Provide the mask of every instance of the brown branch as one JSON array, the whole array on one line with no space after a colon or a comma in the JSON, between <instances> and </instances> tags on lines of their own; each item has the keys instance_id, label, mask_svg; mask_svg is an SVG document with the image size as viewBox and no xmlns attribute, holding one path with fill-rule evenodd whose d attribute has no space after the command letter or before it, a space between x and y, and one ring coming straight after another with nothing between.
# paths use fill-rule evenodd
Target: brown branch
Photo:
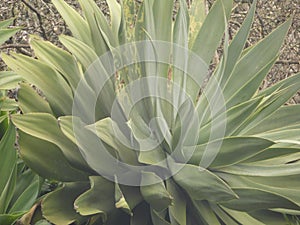
<instances>
[{"instance_id":1,"label":"brown branch","mask_svg":"<svg viewBox=\"0 0 300 225\"><path fill-rule=\"evenodd\" d=\"M275 64L286 64L291 65L296 64L294 65L299 65L300 63L299 61L295 61L283 60L279 60L278 62L277 60Z\"/></svg>"},{"instance_id":2,"label":"brown branch","mask_svg":"<svg viewBox=\"0 0 300 225\"><path fill-rule=\"evenodd\" d=\"M46 32L43 26L42 17L42 16L38 10L28 2L25 0L21 0L28 8L36 14L39 21L41 32L42 30L42 35L45 40L47 40L47 37Z\"/></svg>"},{"instance_id":3,"label":"brown branch","mask_svg":"<svg viewBox=\"0 0 300 225\"><path fill-rule=\"evenodd\" d=\"M30 45L26 44L7 44L2 46L1 45L0 49L15 48L30 48Z\"/></svg>"}]
</instances>

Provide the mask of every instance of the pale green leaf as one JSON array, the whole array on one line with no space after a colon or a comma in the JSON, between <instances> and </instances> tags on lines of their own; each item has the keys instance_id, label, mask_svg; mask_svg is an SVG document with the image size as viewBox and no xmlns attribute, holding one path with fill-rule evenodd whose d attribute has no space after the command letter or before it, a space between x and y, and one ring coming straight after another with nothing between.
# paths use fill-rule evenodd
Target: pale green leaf
<instances>
[{"instance_id":1,"label":"pale green leaf","mask_svg":"<svg viewBox=\"0 0 300 225\"><path fill-rule=\"evenodd\" d=\"M74 222L79 223L84 221L85 219L77 213L74 207L74 202L77 197L88 189L88 182L78 182L74 183L65 183L64 186L50 193L43 199L42 204L42 208L43 216L49 221L55 224L64 225L68 225Z\"/></svg>"},{"instance_id":2,"label":"pale green leaf","mask_svg":"<svg viewBox=\"0 0 300 225\"><path fill-rule=\"evenodd\" d=\"M53 113L50 107L48 102L41 96L37 93L37 91L33 89L30 85L25 83L21 83L17 95L18 101L18 105L23 113L38 112L43 112L52 114Z\"/></svg>"},{"instance_id":3,"label":"pale green leaf","mask_svg":"<svg viewBox=\"0 0 300 225\"><path fill-rule=\"evenodd\" d=\"M161 211L168 208L172 203L172 199L173 199L166 189L162 179L160 177L153 173L149 172L142 172L141 182L140 187L141 192L145 200L149 203L151 207L157 211Z\"/></svg>"},{"instance_id":4,"label":"pale green leaf","mask_svg":"<svg viewBox=\"0 0 300 225\"><path fill-rule=\"evenodd\" d=\"M4 62L23 78L29 82L35 85L42 90L46 97L52 109L56 115L70 114L72 110L72 93L71 89L67 83L61 75L46 64L32 58L18 54L12 54L13 58L6 55L2 55Z\"/></svg>"},{"instance_id":5,"label":"pale green leaf","mask_svg":"<svg viewBox=\"0 0 300 225\"><path fill-rule=\"evenodd\" d=\"M70 29L73 35L73 36L82 41L86 44L92 48L93 46L90 27L89 27L87 22L83 19L79 13L65 2L66 1L60 0L53 0L53 3L56 8L59 12Z\"/></svg>"}]
</instances>

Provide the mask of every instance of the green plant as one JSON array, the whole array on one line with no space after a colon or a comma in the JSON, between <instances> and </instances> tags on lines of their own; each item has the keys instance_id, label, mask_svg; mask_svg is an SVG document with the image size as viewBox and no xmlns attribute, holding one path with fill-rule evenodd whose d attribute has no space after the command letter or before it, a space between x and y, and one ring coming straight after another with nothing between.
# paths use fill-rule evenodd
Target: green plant
<instances>
[{"instance_id":1,"label":"green plant","mask_svg":"<svg viewBox=\"0 0 300 225\"><path fill-rule=\"evenodd\" d=\"M74 37L61 36L60 40L70 52L66 51L36 37L32 37L31 44L37 59L17 54L2 57L8 66L29 83L36 85L43 93L38 94L28 83L21 83L18 93L18 104L24 115L12 115L12 121L18 129L20 153L26 164L43 177L63 182L63 186L47 195L42 202L43 217L56 224L116 224L147 225L178 224L182 225L209 224L285 224L287 218L300 214L299 181L299 120L300 106L283 106L299 90L300 74L292 76L265 90L259 91L259 86L278 57L279 50L291 21L282 24L268 36L255 45L244 49L255 11L255 2L235 38L229 43L226 24L232 8L233 0L217 0L206 17L203 1L194 1L189 10L183 0L179 1L180 6L174 23L172 19L174 0L144 0L135 15L137 5L132 0L123 0L120 4L113 0L107 0L110 10L110 23L92 0L79 0L83 13L83 17L62 0L52 0L68 25ZM224 34L223 57L205 86L201 86L207 76L208 66ZM140 94L145 96L135 103L135 98ZM117 160L114 165L110 158Z\"/></svg>"},{"instance_id":2,"label":"green plant","mask_svg":"<svg viewBox=\"0 0 300 225\"><path fill-rule=\"evenodd\" d=\"M4 71L0 73L0 154L0 213L0 225L10 225L15 223L19 219L27 213L35 203L39 193L40 187L40 178L28 168L25 165L18 157L15 147L16 141L16 133L15 128L9 120L9 116L11 113L15 113L18 107L14 99L10 99L7 95L7 90L11 89L16 87L21 78L13 72ZM5 29L14 19L5 20L0 22L0 44L17 32L20 28L13 28Z\"/></svg>"}]
</instances>

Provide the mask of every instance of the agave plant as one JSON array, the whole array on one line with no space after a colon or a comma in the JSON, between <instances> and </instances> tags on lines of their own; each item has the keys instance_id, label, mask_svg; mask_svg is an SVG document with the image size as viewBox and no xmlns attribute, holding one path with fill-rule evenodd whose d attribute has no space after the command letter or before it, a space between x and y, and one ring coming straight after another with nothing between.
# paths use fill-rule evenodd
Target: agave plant
<instances>
[{"instance_id":1,"label":"agave plant","mask_svg":"<svg viewBox=\"0 0 300 225\"><path fill-rule=\"evenodd\" d=\"M300 73L288 78L264 90L259 90L260 84L278 57L280 47L289 28L291 20L284 23L257 44L244 49L255 12L255 0L244 22L232 41L228 41L227 24L233 4L233 0L217 0L206 16L204 1L193 1L190 10L183 0L179 1L178 11L173 21L174 0L145 0L139 5L130 0L117 1L107 0L110 11L108 20L92 0L79 0L82 10L82 16L62 0L52 1L66 22L74 37L61 35L60 40L68 51L35 37L30 38L36 58L31 58L20 54L2 55L6 64L27 82L20 83L18 94L18 105L23 114L11 116L13 123L18 129L20 153L27 165L42 176L62 182L63 186L47 195L42 202L43 217L55 224L119 224L144 225L247 224L284 224L287 219L297 218L300 213L299 117L300 109L299 105L284 105L300 88ZM209 65L222 39L223 56L213 73L209 73ZM41 91L37 92L30 84L34 84Z\"/></svg>"}]
</instances>

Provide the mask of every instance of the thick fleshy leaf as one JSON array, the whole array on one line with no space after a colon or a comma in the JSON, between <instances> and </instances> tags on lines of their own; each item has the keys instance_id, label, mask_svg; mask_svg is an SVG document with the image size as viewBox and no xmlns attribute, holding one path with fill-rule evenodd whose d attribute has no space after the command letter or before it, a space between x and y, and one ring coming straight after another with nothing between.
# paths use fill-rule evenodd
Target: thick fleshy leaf
<instances>
[{"instance_id":1,"label":"thick fleshy leaf","mask_svg":"<svg viewBox=\"0 0 300 225\"><path fill-rule=\"evenodd\" d=\"M185 165L181 164L173 163L169 165L172 173L174 173L173 178L176 182L179 185L186 191L193 200L206 200L216 202L218 202L233 199L238 197L225 182L220 178L211 172L203 168L195 166L190 164ZM213 186L213 189L209 188Z\"/></svg>"},{"instance_id":2,"label":"thick fleshy leaf","mask_svg":"<svg viewBox=\"0 0 300 225\"><path fill-rule=\"evenodd\" d=\"M19 136L20 154L23 159L26 163L29 166L36 172L43 177L50 179L67 182L84 180L88 180L88 175L79 170L72 167L65 157L60 149L55 145L51 143L31 136L23 132L20 131L18 132Z\"/></svg>"},{"instance_id":3,"label":"thick fleshy leaf","mask_svg":"<svg viewBox=\"0 0 300 225\"><path fill-rule=\"evenodd\" d=\"M86 126L78 117L66 116L64 117L60 117L59 120L60 127L65 136L69 138L72 142L80 147L81 153L86 158L84 158L90 167L96 171L100 174L105 174L110 176L117 171L116 165L112 164L111 157L116 157L116 152L113 148L101 141L99 137L95 134L89 130L84 127ZM99 163L99 159L101 159L101 163Z\"/></svg>"},{"instance_id":4,"label":"thick fleshy leaf","mask_svg":"<svg viewBox=\"0 0 300 225\"><path fill-rule=\"evenodd\" d=\"M258 93L258 96L267 96L273 94L274 92L278 92L287 88L287 87L291 87L291 86L296 84L299 85L300 79L300 73L298 73L296 74L291 76L278 82L270 87L262 90Z\"/></svg>"},{"instance_id":5,"label":"thick fleshy leaf","mask_svg":"<svg viewBox=\"0 0 300 225\"><path fill-rule=\"evenodd\" d=\"M18 100L18 104L20 108L23 113L40 112L50 113L51 114L53 113L48 102L40 95L38 94L36 90L33 89L30 85L25 83L21 83L17 95Z\"/></svg>"},{"instance_id":6,"label":"thick fleshy leaf","mask_svg":"<svg viewBox=\"0 0 300 225\"><path fill-rule=\"evenodd\" d=\"M11 225L15 223L25 212L16 212L12 214L0 214L0 224L5 225Z\"/></svg>"},{"instance_id":7,"label":"thick fleshy leaf","mask_svg":"<svg viewBox=\"0 0 300 225\"><path fill-rule=\"evenodd\" d=\"M46 64L32 58L18 54L12 54L13 58L6 55L2 55L3 59L7 65L29 82L35 85L42 90L46 97L52 109L56 115L71 114L72 108L72 99L73 99L71 90L69 86L61 75Z\"/></svg>"},{"instance_id":8,"label":"thick fleshy leaf","mask_svg":"<svg viewBox=\"0 0 300 225\"><path fill-rule=\"evenodd\" d=\"M210 204L210 206L212 209L224 224L226 224L239 225L236 220L229 215L218 205L214 204Z\"/></svg>"},{"instance_id":9,"label":"thick fleshy leaf","mask_svg":"<svg viewBox=\"0 0 300 225\"><path fill-rule=\"evenodd\" d=\"M99 58L98 57L94 50L86 44L72 37L61 35L59 38L59 39L63 44L76 58L84 67L86 69L95 61Z\"/></svg>"},{"instance_id":10,"label":"thick fleshy leaf","mask_svg":"<svg viewBox=\"0 0 300 225\"><path fill-rule=\"evenodd\" d=\"M231 137L220 140L214 141L210 143L198 146L192 147L186 147L186 151L191 151L187 148L190 148L195 152L190 160L190 162L198 166L203 157L208 157L209 159L215 155L215 157L209 167L211 168L232 165L258 154L275 143L266 139L259 138L253 137Z\"/></svg>"},{"instance_id":11,"label":"thick fleshy leaf","mask_svg":"<svg viewBox=\"0 0 300 225\"><path fill-rule=\"evenodd\" d=\"M89 129L92 131L107 144L113 148L117 151L120 158L123 162L129 163L133 165L138 165L137 156L136 152L131 149L131 144L124 135L118 127L118 126L111 118L107 118L102 120L101 120L92 125L87 126L87 129Z\"/></svg>"},{"instance_id":12,"label":"thick fleshy leaf","mask_svg":"<svg viewBox=\"0 0 300 225\"><path fill-rule=\"evenodd\" d=\"M107 3L109 7L111 19L111 24L112 32L116 40L118 40L119 31L121 23L122 16L121 15L121 7L119 3L115 0L108 0Z\"/></svg>"},{"instance_id":13,"label":"thick fleshy leaf","mask_svg":"<svg viewBox=\"0 0 300 225\"><path fill-rule=\"evenodd\" d=\"M57 47L51 43L49 42L40 40L34 37L31 41L31 45L34 51L36 56L43 62L46 63L54 68L61 73L70 85L71 86L73 91L75 91L80 80L83 76L80 71L78 64L74 57L69 53L66 51L62 49Z\"/></svg>"},{"instance_id":14,"label":"thick fleshy leaf","mask_svg":"<svg viewBox=\"0 0 300 225\"><path fill-rule=\"evenodd\" d=\"M79 151L78 147L69 140L66 137L62 132L59 127L57 119L50 114L44 113L28 113L30 114L18 115L13 115L12 120L16 127L28 134L32 136L54 144L61 149L62 152L70 163L72 165L76 168L81 169L85 171L89 171L89 168L83 158Z\"/></svg>"},{"instance_id":15,"label":"thick fleshy leaf","mask_svg":"<svg viewBox=\"0 0 300 225\"><path fill-rule=\"evenodd\" d=\"M32 206L36 200L38 196L40 189L40 181L38 177L39 176L36 176L32 183L22 192L18 198L11 207L9 212L11 213L16 212L24 211L28 211Z\"/></svg>"},{"instance_id":16,"label":"thick fleshy leaf","mask_svg":"<svg viewBox=\"0 0 300 225\"><path fill-rule=\"evenodd\" d=\"M125 212L129 214L130 216L134 215L132 213L132 210L127 201L124 195L122 190L121 189L119 184L117 178L115 178L115 206L117 209L121 209Z\"/></svg>"},{"instance_id":17,"label":"thick fleshy leaf","mask_svg":"<svg viewBox=\"0 0 300 225\"><path fill-rule=\"evenodd\" d=\"M172 199L173 199L168 191L167 191L162 179L160 177L153 173L149 172L142 172L142 175L140 189L143 196L145 200L149 203L151 207L157 211L161 211L169 207L172 203ZM151 183L151 185L148 184Z\"/></svg>"},{"instance_id":18,"label":"thick fleshy leaf","mask_svg":"<svg viewBox=\"0 0 300 225\"><path fill-rule=\"evenodd\" d=\"M282 208L295 209L299 209L299 206L295 204L291 201L281 196L274 193L254 188L233 188L234 191L238 194L239 198L238 200L237 200L228 201L221 204L231 209L246 211L251 211L268 208Z\"/></svg>"},{"instance_id":19,"label":"thick fleshy leaf","mask_svg":"<svg viewBox=\"0 0 300 225\"><path fill-rule=\"evenodd\" d=\"M114 201L114 184L110 181L106 180L106 179L99 176L93 176L91 177L90 178L91 188L78 197L74 203L74 206L77 212L84 216L96 214L103 214L103 219L106 220L107 216L105 215L115 208Z\"/></svg>"},{"instance_id":20,"label":"thick fleshy leaf","mask_svg":"<svg viewBox=\"0 0 300 225\"><path fill-rule=\"evenodd\" d=\"M88 189L88 182L78 182L74 183L65 183L64 186L50 193L43 199L42 204L42 209L43 215L46 219L55 224L64 225L68 225L74 222L78 223L87 220L87 219L78 214L74 208L74 202L77 197Z\"/></svg>"},{"instance_id":21,"label":"thick fleshy leaf","mask_svg":"<svg viewBox=\"0 0 300 225\"><path fill-rule=\"evenodd\" d=\"M1 176L0 183L0 214L5 213L12 196L14 189L14 185L16 177L16 173L17 153L14 147L16 137L15 128L10 124L5 134L2 138L0 142L0 178Z\"/></svg>"},{"instance_id":22,"label":"thick fleshy leaf","mask_svg":"<svg viewBox=\"0 0 300 225\"><path fill-rule=\"evenodd\" d=\"M164 219L159 213L154 210L151 210L151 217L153 225L172 225Z\"/></svg>"},{"instance_id":23,"label":"thick fleshy leaf","mask_svg":"<svg viewBox=\"0 0 300 225\"><path fill-rule=\"evenodd\" d=\"M233 95L243 85L263 68L272 60L276 57L286 34L286 33L290 26L291 19L280 26L268 36L260 42L254 47L245 55L241 58L239 62L236 66L231 76L227 79L223 89L226 100ZM253 64L249 64L250 61Z\"/></svg>"},{"instance_id":24,"label":"thick fleshy leaf","mask_svg":"<svg viewBox=\"0 0 300 225\"><path fill-rule=\"evenodd\" d=\"M136 13L136 5L135 1L127 0L123 0L121 4L122 4L121 11L122 9L122 14L123 18L121 18L125 21L122 21L124 28L125 26L126 37L128 41L129 41L133 40L134 36L134 28Z\"/></svg>"},{"instance_id":25,"label":"thick fleshy leaf","mask_svg":"<svg viewBox=\"0 0 300 225\"><path fill-rule=\"evenodd\" d=\"M172 225L175 224L186 225L187 217L187 201L182 191L172 179L166 181L167 185L167 189L173 198L173 206L172 204L169 208L169 212L170 220Z\"/></svg>"},{"instance_id":26,"label":"thick fleshy leaf","mask_svg":"<svg viewBox=\"0 0 300 225\"><path fill-rule=\"evenodd\" d=\"M112 31L105 17L94 1L90 0L79 0L82 10L90 28L92 38L94 46L98 56L100 56L105 53L110 49L110 46L116 46L116 40L112 33Z\"/></svg>"},{"instance_id":27,"label":"thick fleshy leaf","mask_svg":"<svg viewBox=\"0 0 300 225\"><path fill-rule=\"evenodd\" d=\"M206 2L203 0L198 0L196 1L192 1L192 5L190 7L190 13L189 11L190 17L189 36L189 46L193 46L196 36L199 33L200 29L202 26L206 16Z\"/></svg>"},{"instance_id":28,"label":"thick fleshy leaf","mask_svg":"<svg viewBox=\"0 0 300 225\"><path fill-rule=\"evenodd\" d=\"M225 29L225 24L228 22L224 19L228 19L232 8L233 0L217 0L214 4L210 10L201 28L194 41L193 46L191 46L191 50L197 54L203 59L206 64L210 64L215 51L219 45L224 33Z\"/></svg>"},{"instance_id":29,"label":"thick fleshy leaf","mask_svg":"<svg viewBox=\"0 0 300 225\"><path fill-rule=\"evenodd\" d=\"M228 209L225 207L223 207L221 206L222 209L236 220L241 224L249 225L254 224L260 225L264 225L266 223L263 223L260 221L249 215L248 213L234 210Z\"/></svg>"},{"instance_id":30,"label":"thick fleshy leaf","mask_svg":"<svg viewBox=\"0 0 300 225\"><path fill-rule=\"evenodd\" d=\"M283 176L296 175L300 173L300 163L296 161L296 163L285 164L281 165L258 165L254 163L233 165L220 169L220 171L224 172L238 175L253 176L270 177Z\"/></svg>"},{"instance_id":31,"label":"thick fleshy leaf","mask_svg":"<svg viewBox=\"0 0 300 225\"><path fill-rule=\"evenodd\" d=\"M21 77L21 76L14 72L10 71L1 71L0 74L0 89L3 90L7 90L16 88L19 82L23 80Z\"/></svg>"},{"instance_id":32,"label":"thick fleshy leaf","mask_svg":"<svg viewBox=\"0 0 300 225\"><path fill-rule=\"evenodd\" d=\"M8 29L0 29L0 45L1 45L8 39L15 34L21 29L18 28L12 28Z\"/></svg>"},{"instance_id":33,"label":"thick fleshy leaf","mask_svg":"<svg viewBox=\"0 0 300 225\"><path fill-rule=\"evenodd\" d=\"M247 101L256 93L261 83L267 74L274 64L277 59L277 55L276 57L266 64L266 66L264 67L248 81L234 94L229 98L226 104L227 107L229 108L242 102Z\"/></svg>"},{"instance_id":34,"label":"thick fleshy leaf","mask_svg":"<svg viewBox=\"0 0 300 225\"><path fill-rule=\"evenodd\" d=\"M231 74L240 57L246 43L250 31L254 16L256 7L256 3L257 1L255 0L252 5L250 10L249 10L248 14L243 23L241 27L238 31L236 35L235 35L228 48L228 55L225 68L221 78L220 81L220 85L223 86L223 85ZM254 88L257 89L258 87Z\"/></svg>"},{"instance_id":35,"label":"thick fleshy leaf","mask_svg":"<svg viewBox=\"0 0 300 225\"><path fill-rule=\"evenodd\" d=\"M193 205L194 205L200 217L203 222L203 223L208 224L221 225L216 215L212 209L211 208L209 204L205 201L193 201Z\"/></svg>"},{"instance_id":36,"label":"thick fleshy leaf","mask_svg":"<svg viewBox=\"0 0 300 225\"><path fill-rule=\"evenodd\" d=\"M91 47L93 47L90 28L87 22L83 19L79 13L65 2L66 1L60 0L53 0L53 3L67 24L71 31L74 37L75 37Z\"/></svg>"},{"instance_id":37,"label":"thick fleshy leaf","mask_svg":"<svg viewBox=\"0 0 300 225\"><path fill-rule=\"evenodd\" d=\"M277 92L275 92L271 95L266 97L264 101L259 106L255 113L253 115L251 119L243 126L241 126L239 131L234 134L240 133L244 133L248 130L260 123L261 121L270 116L275 112L297 92L300 88L298 84L294 84L284 89Z\"/></svg>"},{"instance_id":38,"label":"thick fleshy leaf","mask_svg":"<svg viewBox=\"0 0 300 225\"><path fill-rule=\"evenodd\" d=\"M244 102L232 108L221 114L209 123L201 128L199 132L199 139L198 144L206 143L209 139L214 140L215 138L219 139L230 135L240 128L251 115L260 103L262 100L262 98L255 98L245 102Z\"/></svg>"},{"instance_id":39,"label":"thick fleshy leaf","mask_svg":"<svg viewBox=\"0 0 300 225\"><path fill-rule=\"evenodd\" d=\"M298 153L300 152L300 148L293 147L295 148L289 147L276 147L276 145L273 147L269 148L254 156L242 162L248 163L260 161L264 161L265 164L268 160L276 159L277 157L281 157L294 154L294 153Z\"/></svg>"},{"instance_id":40,"label":"thick fleshy leaf","mask_svg":"<svg viewBox=\"0 0 300 225\"><path fill-rule=\"evenodd\" d=\"M7 112L11 112L17 110L18 106L16 100L5 96L6 97L1 98L0 101L0 111Z\"/></svg>"},{"instance_id":41,"label":"thick fleshy leaf","mask_svg":"<svg viewBox=\"0 0 300 225\"><path fill-rule=\"evenodd\" d=\"M5 28L6 28L17 18L14 17L12 18L10 18L6 20L0 21L0 29Z\"/></svg>"},{"instance_id":42,"label":"thick fleshy leaf","mask_svg":"<svg viewBox=\"0 0 300 225\"><path fill-rule=\"evenodd\" d=\"M266 119L261 120L258 124L246 132L248 134L258 134L260 133L273 131L280 130L299 125L300 121L300 105L290 105L288 106L284 106L275 111L271 116L266 118Z\"/></svg>"}]
</instances>

